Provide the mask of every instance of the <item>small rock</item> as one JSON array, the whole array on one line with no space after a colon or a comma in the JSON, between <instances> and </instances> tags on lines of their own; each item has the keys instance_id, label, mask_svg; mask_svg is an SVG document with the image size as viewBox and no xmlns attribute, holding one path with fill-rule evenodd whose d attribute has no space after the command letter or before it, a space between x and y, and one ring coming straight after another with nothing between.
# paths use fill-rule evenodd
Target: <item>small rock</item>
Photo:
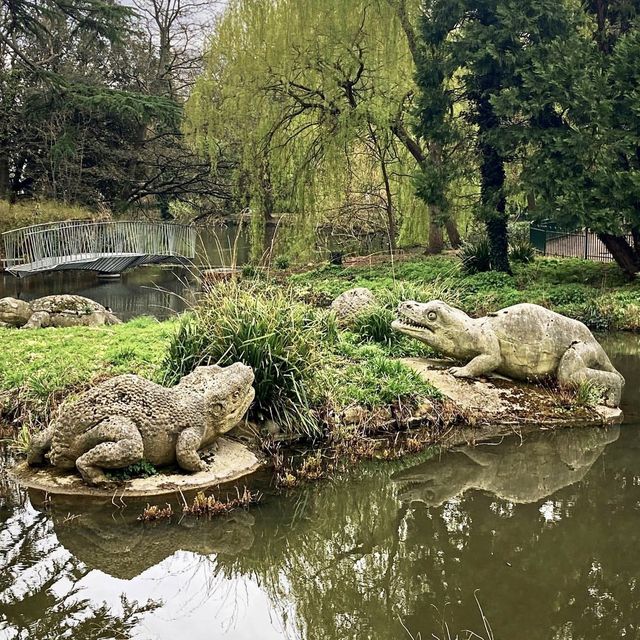
<instances>
[{"instance_id":1,"label":"small rock","mask_svg":"<svg viewBox=\"0 0 640 640\"><path fill-rule=\"evenodd\" d=\"M281 429L277 422L271 419L265 420L264 426L265 430L272 436L276 436L281 433Z\"/></svg>"},{"instance_id":2,"label":"small rock","mask_svg":"<svg viewBox=\"0 0 640 640\"><path fill-rule=\"evenodd\" d=\"M338 324L345 327L350 325L356 318L359 315L377 306L377 302L373 293L367 288L358 287L344 292L335 298L330 307L335 314Z\"/></svg>"},{"instance_id":3,"label":"small rock","mask_svg":"<svg viewBox=\"0 0 640 640\"><path fill-rule=\"evenodd\" d=\"M10 297L0 299L0 323L7 326L14 327L19 327L23 325L28 321L32 314L30 305L25 301Z\"/></svg>"},{"instance_id":4,"label":"small rock","mask_svg":"<svg viewBox=\"0 0 640 640\"><path fill-rule=\"evenodd\" d=\"M364 421L366 414L366 410L362 406L358 405L354 405L346 408L342 415L342 422L347 425L354 424L358 424Z\"/></svg>"}]
</instances>

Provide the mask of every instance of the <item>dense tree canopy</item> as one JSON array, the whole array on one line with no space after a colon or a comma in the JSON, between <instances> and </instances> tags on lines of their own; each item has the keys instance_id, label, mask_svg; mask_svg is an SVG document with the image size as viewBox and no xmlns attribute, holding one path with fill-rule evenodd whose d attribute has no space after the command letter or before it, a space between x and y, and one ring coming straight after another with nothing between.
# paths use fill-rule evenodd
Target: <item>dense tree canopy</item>
<instances>
[{"instance_id":1,"label":"dense tree canopy","mask_svg":"<svg viewBox=\"0 0 640 640\"><path fill-rule=\"evenodd\" d=\"M354 223L364 229L383 223L393 247L397 235L402 243L425 240L428 217L426 203L415 197L414 173L419 173L428 153L411 132L414 60L411 48L411 23L405 2L385 1L291 0L275 3L268 0L238 0L230 4L216 28L207 53L207 64L187 107L187 127L197 144L212 160L232 156L238 159L235 183L247 205L267 218L276 213L295 212L297 234L330 220L346 227ZM453 241L457 242L455 225L449 225ZM411 3L414 14L418 3Z\"/></svg>"},{"instance_id":2,"label":"dense tree canopy","mask_svg":"<svg viewBox=\"0 0 640 640\"><path fill-rule=\"evenodd\" d=\"M180 95L173 88L183 70L184 50L173 47L169 36L156 43L142 27L148 26L145 16L116 3L93 0L51 0L42 3L18 2L4 3L0 9L0 196L12 200L31 195L93 206L103 205L117 211L148 200L155 202L201 194L220 195L220 190L210 179L209 164L196 157L182 141ZM158 8L156 26L160 29L161 10L185 4L185 0L150 0Z\"/></svg>"},{"instance_id":3,"label":"dense tree canopy","mask_svg":"<svg viewBox=\"0 0 640 640\"><path fill-rule=\"evenodd\" d=\"M491 268L508 272L508 222L523 209L529 220L549 220L565 230L593 229L628 275L640 272L640 76L635 62L640 53L640 0L526 0L232 0L219 6L205 0L45 0L0 2L0 199L47 198L122 211L135 207L153 208L168 217L179 210L191 216L252 212L256 257L263 252L266 222L281 226L289 255L308 256L319 233L356 237L368 232L384 233L390 247L423 244L441 251L445 229L452 247L461 244L458 228L475 219L488 235Z\"/></svg>"},{"instance_id":4,"label":"dense tree canopy","mask_svg":"<svg viewBox=\"0 0 640 640\"><path fill-rule=\"evenodd\" d=\"M639 2L597 0L584 6L584 11L576 11L571 17L571 29L548 45L532 51L519 87L501 97L497 104L502 113L521 114L529 126L516 131L524 164L522 180L536 195L536 216L554 221L563 228L572 229L587 227L596 232L625 272L631 275L640 271L640 71L636 62L640 57Z\"/></svg>"}]
</instances>

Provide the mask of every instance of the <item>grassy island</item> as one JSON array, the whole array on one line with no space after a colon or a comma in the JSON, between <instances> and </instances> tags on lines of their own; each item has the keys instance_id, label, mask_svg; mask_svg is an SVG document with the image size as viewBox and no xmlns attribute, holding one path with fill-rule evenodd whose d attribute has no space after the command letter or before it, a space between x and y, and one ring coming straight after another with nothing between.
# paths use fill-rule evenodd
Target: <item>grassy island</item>
<instances>
[{"instance_id":1,"label":"grassy island","mask_svg":"<svg viewBox=\"0 0 640 640\"><path fill-rule=\"evenodd\" d=\"M30 330L0 329L0 395L2 411L18 423L35 427L47 420L55 407L65 397L110 376L133 372L170 386L199 364L245 362L256 370L256 400L250 419L259 424L275 423L286 437L336 440L363 430L370 432L404 424L426 404L439 406L440 393L399 360L403 357L432 355L427 346L393 332L390 327L398 301L442 299L476 316L519 302L535 302L587 323L594 330L638 330L640 326L640 284L624 280L615 266L574 260L537 259L533 264L516 265L513 276L501 273L464 274L454 257L413 257L393 263L363 264L343 267L325 266L270 278L255 275L215 286L202 296L198 306L178 319L162 322L143 317L115 327ZM356 286L369 287L377 296L379 307L359 318L349 329L339 328L327 305L340 292Z\"/></svg>"}]
</instances>

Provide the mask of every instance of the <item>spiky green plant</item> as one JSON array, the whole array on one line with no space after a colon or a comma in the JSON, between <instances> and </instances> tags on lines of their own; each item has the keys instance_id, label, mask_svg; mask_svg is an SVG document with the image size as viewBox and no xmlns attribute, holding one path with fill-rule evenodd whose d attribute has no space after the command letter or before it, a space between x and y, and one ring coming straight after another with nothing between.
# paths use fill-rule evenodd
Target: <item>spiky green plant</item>
<instances>
[{"instance_id":1,"label":"spiky green plant","mask_svg":"<svg viewBox=\"0 0 640 640\"><path fill-rule=\"evenodd\" d=\"M463 246L459 252L459 256L461 260L463 272L470 275L475 273L491 271L491 262L489 242L486 237L480 237L471 241L467 241Z\"/></svg>"},{"instance_id":2,"label":"spiky green plant","mask_svg":"<svg viewBox=\"0 0 640 640\"><path fill-rule=\"evenodd\" d=\"M242 362L252 367L256 377L254 385L256 396L252 411L255 417L273 419L287 432L314 436L319 434L319 427L309 406L308 385L319 366L319 351L321 344L331 340L335 332L335 328L325 314L297 301L289 289L258 282L233 281L218 284L211 289L192 313L183 319L172 341L164 364L165 382L172 385L197 365L218 363L223 366L236 362Z\"/></svg>"},{"instance_id":3,"label":"spiky green plant","mask_svg":"<svg viewBox=\"0 0 640 640\"><path fill-rule=\"evenodd\" d=\"M391 328L391 324L395 317L395 313L389 309L382 307L376 307L359 314L354 320L352 326L352 331L358 335L362 340L367 341L377 342L382 344L391 345L399 339L400 335Z\"/></svg>"}]
</instances>

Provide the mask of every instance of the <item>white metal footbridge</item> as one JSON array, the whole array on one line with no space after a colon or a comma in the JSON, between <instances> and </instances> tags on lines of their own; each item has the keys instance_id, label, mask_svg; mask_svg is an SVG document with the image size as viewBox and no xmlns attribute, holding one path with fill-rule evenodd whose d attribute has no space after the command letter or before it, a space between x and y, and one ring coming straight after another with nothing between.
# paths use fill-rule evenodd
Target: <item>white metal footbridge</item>
<instances>
[{"instance_id":1,"label":"white metal footbridge","mask_svg":"<svg viewBox=\"0 0 640 640\"><path fill-rule=\"evenodd\" d=\"M194 227L164 222L132 221L67 221L34 225L2 233L5 252L5 269L14 275L21 277L48 271L81 269L115 274L139 265L164 263L185 264L194 260L196 245L196 231Z\"/></svg>"}]
</instances>

